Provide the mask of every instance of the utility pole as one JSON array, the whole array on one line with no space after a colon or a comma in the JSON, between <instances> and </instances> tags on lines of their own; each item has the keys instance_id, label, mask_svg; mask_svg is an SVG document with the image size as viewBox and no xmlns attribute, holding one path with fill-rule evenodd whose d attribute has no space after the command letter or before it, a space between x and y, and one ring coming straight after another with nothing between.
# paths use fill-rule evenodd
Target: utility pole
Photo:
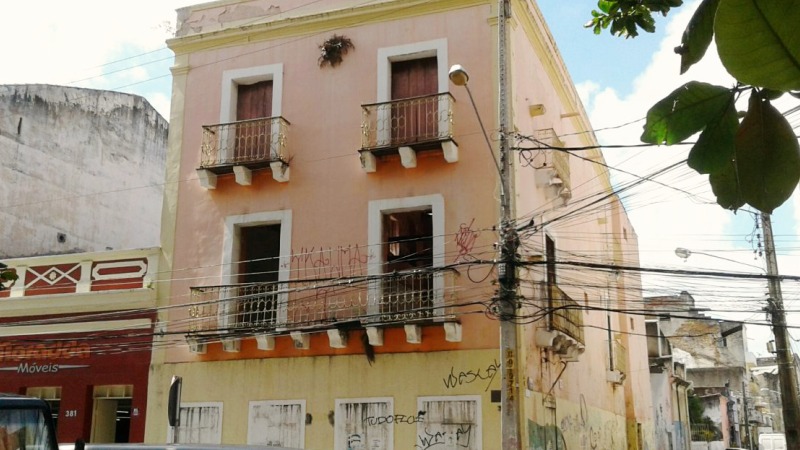
<instances>
[{"instance_id":1,"label":"utility pole","mask_svg":"<svg viewBox=\"0 0 800 450\"><path fill-rule=\"evenodd\" d=\"M780 385L785 433L787 449L800 449L799 417L798 381L789 340L776 256L770 214L762 213L761 216L764 233L769 293L770 296L768 310L771 316L772 327L776 346L776 355Z\"/></svg>"},{"instance_id":2,"label":"utility pole","mask_svg":"<svg viewBox=\"0 0 800 450\"><path fill-rule=\"evenodd\" d=\"M512 200L510 147L508 133L509 127L507 51L507 24L510 8L507 0L498 0L498 119L500 143L499 154L501 162L500 185L500 214L501 218L500 231L500 263L498 267L499 283L498 303L500 323L500 342L502 362L501 413L502 450L520 450L518 385L517 372L518 350L516 328L514 320L517 310L517 302L516 293L518 281L517 277L516 256L519 243L516 227L512 219Z\"/></svg>"},{"instance_id":3,"label":"utility pole","mask_svg":"<svg viewBox=\"0 0 800 450\"><path fill-rule=\"evenodd\" d=\"M750 425L749 422L749 411L747 405L747 383L744 379L742 382L742 394L745 426L744 430L747 435L748 444L748 448L752 450L753 448L753 443ZM740 437L740 446L745 441Z\"/></svg>"}]
</instances>

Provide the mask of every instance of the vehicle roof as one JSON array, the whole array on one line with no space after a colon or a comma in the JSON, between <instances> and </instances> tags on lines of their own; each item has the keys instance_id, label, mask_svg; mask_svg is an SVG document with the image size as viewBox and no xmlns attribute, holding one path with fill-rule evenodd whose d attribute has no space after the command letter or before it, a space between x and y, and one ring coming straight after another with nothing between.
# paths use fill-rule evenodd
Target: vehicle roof
<instances>
[{"instance_id":1,"label":"vehicle roof","mask_svg":"<svg viewBox=\"0 0 800 450\"><path fill-rule=\"evenodd\" d=\"M45 401L39 398L17 394L5 393L0 393L0 407L4 408L37 407L43 407L47 405Z\"/></svg>"}]
</instances>

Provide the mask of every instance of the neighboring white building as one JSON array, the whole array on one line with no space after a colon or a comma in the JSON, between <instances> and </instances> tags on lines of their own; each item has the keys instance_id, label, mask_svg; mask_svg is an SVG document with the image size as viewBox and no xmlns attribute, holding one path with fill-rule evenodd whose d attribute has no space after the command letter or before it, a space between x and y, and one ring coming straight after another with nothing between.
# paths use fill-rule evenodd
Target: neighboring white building
<instances>
[{"instance_id":1,"label":"neighboring white building","mask_svg":"<svg viewBox=\"0 0 800 450\"><path fill-rule=\"evenodd\" d=\"M126 93L47 85L0 85L0 224L0 234L4 237L0 252L2 259L42 255L151 247L159 245L160 222L168 123L144 98Z\"/></svg>"}]
</instances>

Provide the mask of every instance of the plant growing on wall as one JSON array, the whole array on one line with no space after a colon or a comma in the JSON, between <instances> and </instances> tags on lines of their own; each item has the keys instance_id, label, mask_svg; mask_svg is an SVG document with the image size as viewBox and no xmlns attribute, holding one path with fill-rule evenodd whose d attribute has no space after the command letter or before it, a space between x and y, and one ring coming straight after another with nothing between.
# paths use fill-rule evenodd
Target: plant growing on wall
<instances>
[{"instance_id":1,"label":"plant growing on wall","mask_svg":"<svg viewBox=\"0 0 800 450\"><path fill-rule=\"evenodd\" d=\"M6 265L0 262L0 290L13 286L13 285L18 278L18 276L15 271L7 269Z\"/></svg>"},{"instance_id":2,"label":"plant growing on wall","mask_svg":"<svg viewBox=\"0 0 800 450\"><path fill-rule=\"evenodd\" d=\"M355 47L350 39L342 35L337 35L335 34L325 41L319 47L321 54L318 61L320 67L330 64L333 68L343 61L343 55L348 53L349 50L353 50Z\"/></svg>"}]
</instances>

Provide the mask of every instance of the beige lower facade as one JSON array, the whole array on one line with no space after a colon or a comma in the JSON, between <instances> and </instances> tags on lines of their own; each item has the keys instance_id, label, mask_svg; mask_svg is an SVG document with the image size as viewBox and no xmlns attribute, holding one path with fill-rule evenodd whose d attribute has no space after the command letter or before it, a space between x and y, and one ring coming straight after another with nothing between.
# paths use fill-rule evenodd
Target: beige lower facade
<instances>
[{"instance_id":1,"label":"beige lower facade","mask_svg":"<svg viewBox=\"0 0 800 450\"><path fill-rule=\"evenodd\" d=\"M412 448L494 449L499 445L501 433L499 393L502 373L498 350L481 350L380 354L371 365L366 355L344 355L179 363L154 366L151 372L146 443L165 442L173 438L167 422L167 392L173 375L182 377L182 422L178 431L179 442L198 441L228 444L269 444L279 441L305 449ZM521 403L521 449L612 449L649 448L647 436L653 436L652 423L638 423L611 409L593 406L590 392L579 394L576 400L555 397L523 388ZM637 439L637 434L643 437L641 443L629 442Z\"/></svg>"}]
</instances>

